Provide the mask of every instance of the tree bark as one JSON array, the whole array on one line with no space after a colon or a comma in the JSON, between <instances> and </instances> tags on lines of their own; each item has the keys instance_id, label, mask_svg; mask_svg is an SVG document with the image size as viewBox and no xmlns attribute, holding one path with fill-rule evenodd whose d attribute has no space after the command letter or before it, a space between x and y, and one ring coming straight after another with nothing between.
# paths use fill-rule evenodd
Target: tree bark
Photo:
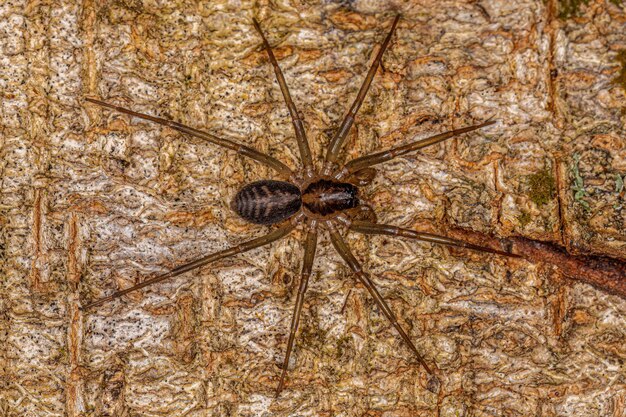
<instances>
[{"instance_id":1,"label":"tree bark","mask_svg":"<svg viewBox=\"0 0 626 417\"><path fill-rule=\"evenodd\" d=\"M176 121L245 143L297 168L298 149L288 111L251 19L255 16L264 28L304 121L315 162L319 168L325 147L349 106L396 13L403 16L339 159L344 161L436 133L495 118L497 124L376 167L379 175L362 193L382 222L415 229L464 230L509 239L526 239L564 247L568 256L601 256L626 261L626 104L625 89L626 11L618 1L482 1L328 2L181 2L15 0L0 5L0 227L0 416L150 416L165 415L210 416L314 415L321 416L622 416L626 402L626 300L588 285L565 280L563 270L543 261L519 260L390 238L349 235L347 241L428 363L440 368L440 392L429 392L427 376L367 294L353 279L325 236L319 244L285 388L280 398L274 400L297 287L305 234L299 230L280 242L181 276L85 313L78 307L189 260L266 233L268 229L244 223L229 210L230 200L244 183L273 177L270 169L214 145L83 102L92 97Z\"/></svg>"}]
</instances>

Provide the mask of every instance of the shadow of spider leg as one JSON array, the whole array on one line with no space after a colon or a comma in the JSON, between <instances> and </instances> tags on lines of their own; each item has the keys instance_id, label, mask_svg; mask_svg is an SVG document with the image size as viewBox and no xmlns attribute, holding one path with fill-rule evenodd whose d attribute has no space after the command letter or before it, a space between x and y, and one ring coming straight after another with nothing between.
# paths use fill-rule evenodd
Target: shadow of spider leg
<instances>
[{"instance_id":1,"label":"shadow of spider leg","mask_svg":"<svg viewBox=\"0 0 626 417\"><path fill-rule=\"evenodd\" d=\"M283 226L263 236L245 242L224 250L217 252L211 254L182 265L168 272L146 280L134 286L117 292L81 307L81 310L86 310L104 304L129 293L133 292L148 286L179 275L218 260L233 256L268 244L283 238L295 228L295 222Z\"/></svg>"},{"instance_id":2,"label":"shadow of spider leg","mask_svg":"<svg viewBox=\"0 0 626 417\"><path fill-rule=\"evenodd\" d=\"M436 392L439 386L439 381L437 377L425 361L409 337L398 322L393 312L378 291L375 285L368 275L363 271L361 266L343 239L332 221L326 221L325 226L329 231L332 244L339 254L350 267L358 281L364 285L378 306L381 311L390 322L410 349L412 350L418 361L430 376L429 387L430 390Z\"/></svg>"}]
</instances>

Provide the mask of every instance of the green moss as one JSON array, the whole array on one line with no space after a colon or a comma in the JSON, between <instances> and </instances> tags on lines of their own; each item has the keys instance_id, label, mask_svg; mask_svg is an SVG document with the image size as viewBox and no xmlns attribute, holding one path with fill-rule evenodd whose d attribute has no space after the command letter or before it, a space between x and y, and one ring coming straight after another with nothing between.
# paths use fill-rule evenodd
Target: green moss
<instances>
[{"instance_id":1,"label":"green moss","mask_svg":"<svg viewBox=\"0 0 626 417\"><path fill-rule=\"evenodd\" d=\"M550 170L546 169L528 177L529 188L530 194L530 198L537 206L541 206L553 200L555 193L555 179Z\"/></svg>"},{"instance_id":2,"label":"green moss","mask_svg":"<svg viewBox=\"0 0 626 417\"><path fill-rule=\"evenodd\" d=\"M581 4L588 5L590 0L558 0L559 14L560 19L564 19L579 15Z\"/></svg>"},{"instance_id":3,"label":"green moss","mask_svg":"<svg viewBox=\"0 0 626 417\"><path fill-rule=\"evenodd\" d=\"M520 224L520 225L523 229L527 224L529 224L531 220L531 218L530 214L524 211L522 211L522 213L518 216L518 220Z\"/></svg>"},{"instance_id":4,"label":"green moss","mask_svg":"<svg viewBox=\"0 0 626 417\"><path fill-rule=\"evenodd\" d=\"M576 153L573 156L574 163L572 164L571 171L574 181L572 188L575 193L573 198L586 210L590 210L590 206L588 202L583 199L587 194L585 190L584 183L579 171L580 154Z\"/></svg>"}]
</instances>

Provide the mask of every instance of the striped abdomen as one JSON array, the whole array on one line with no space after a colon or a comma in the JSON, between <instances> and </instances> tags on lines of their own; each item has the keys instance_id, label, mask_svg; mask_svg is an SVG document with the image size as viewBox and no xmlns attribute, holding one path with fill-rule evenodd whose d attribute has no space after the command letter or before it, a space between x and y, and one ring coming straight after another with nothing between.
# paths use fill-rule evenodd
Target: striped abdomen
<instances>
[{"instance_id":1,"label":"striped abdomen","mask_svg":"<svg viewBox=\"0 0 626 417\"><path fill-rule=\"evenodd\" d=\"M231 208L240 216L247 221L258 224L271 224L279 222L288 218L297 212L300 208L302 203L300 190L294 185L288 182L268 180L264 180L251 183L243 187L235 196L231 204Z\"/></svg>"},{"instance_id":2,"label":"striped abdomen","mask_svg":"<svg viewBox=\"0 0 626 417\"><path fill-rule=\"evenodd\" d=\"M321 179L309 185L304 191L302 197L303 204L311 213L322 216L327 216L337 212L356 207L359 203L358 196L358 189L354 185L325 179Z\"/></svg>"}]
</instances>

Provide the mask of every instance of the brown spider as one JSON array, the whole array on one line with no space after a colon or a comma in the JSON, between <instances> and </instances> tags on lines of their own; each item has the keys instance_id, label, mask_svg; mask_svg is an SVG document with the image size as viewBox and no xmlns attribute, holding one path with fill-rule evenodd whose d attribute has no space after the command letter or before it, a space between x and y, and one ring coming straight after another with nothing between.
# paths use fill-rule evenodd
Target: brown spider
<instances>
[{"instance_id":1,"label":"brown spider","mask_svg":"<svg viewBox=\"0 0 626 417\"><path fill-rule=\"evenodd\" d=\"M319 229L327 229L334 247L352 270L357 280L366 287L384 315L388 319L431 378L431 389L436 390L438 380L430 366L423 359L368 275L364 271L338 231L338 225L358 233L396 236L511 256L517 256L510 253L477 246L442 236L418 232L390 225L377 224L373 210L359 199L358 186L367 185L377 173L372 166L461 134L495 123L491 121L446 132L427 138L351 160L341 167L337 163L338 156L389 44L400 17L396 16L389 32L375 58L353 104L328 146L322 170L318 171L314 165L302 120L291 98L287 85L272 50L257 21L252 21L266 49L291 116L302 161L302 168L295 172L275 158L244 145L171 121L137 112L90 98L85 101L160 124L235 151L274 169L284 181L262 180L246 185L239 190L230 207L242 218L252 223L266 225L282 223L278 228L267 234L222 251L213 253L180 266L166 273L149 279L86 305L83 309L98 306L129 293L200 267L209 263L263 246L283 238L300 224L307 230L302 270L280 380L276 393L277 397L284 386L290 355L292 351L315 254Z\"/></svg>"}]
</instances>

